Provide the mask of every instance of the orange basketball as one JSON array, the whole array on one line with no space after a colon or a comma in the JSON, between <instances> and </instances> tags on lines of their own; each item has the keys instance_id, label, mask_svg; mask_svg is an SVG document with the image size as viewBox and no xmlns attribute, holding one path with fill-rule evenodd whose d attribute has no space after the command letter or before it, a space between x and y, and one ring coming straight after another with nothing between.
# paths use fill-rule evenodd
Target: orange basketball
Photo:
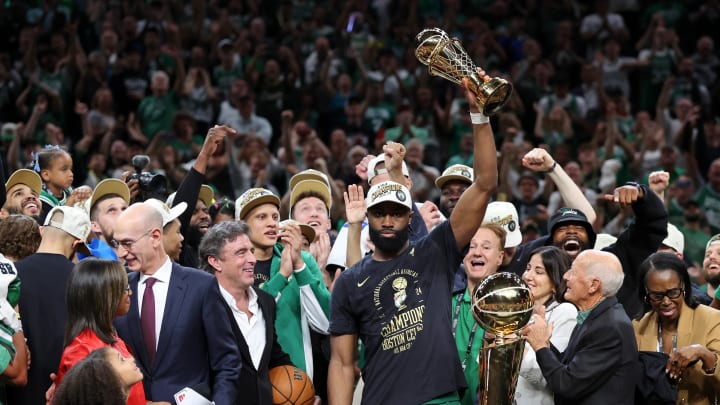
<instances>
[{"instance_id":1,"label":"orange basketball","mask_svg":"<svg viewBox=\"0 0 720 405\"><path fill-rule=\"evenodd\" d=\"M272 387L274 405L312 405L314 402L315 393L312 382L306 373L302 370L291 365L273 367L269 372L269 377Z\"/></svg>"}]
</instances>

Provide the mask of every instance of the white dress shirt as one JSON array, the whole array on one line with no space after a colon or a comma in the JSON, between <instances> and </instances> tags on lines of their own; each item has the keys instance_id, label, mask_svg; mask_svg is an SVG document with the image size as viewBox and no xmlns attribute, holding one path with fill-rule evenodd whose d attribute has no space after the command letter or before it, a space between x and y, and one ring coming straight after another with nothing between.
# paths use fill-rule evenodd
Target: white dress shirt
<instances>
[{"instance_id":1,"label":"white dress shirt","mask_svg":"<svg viewBox=\"0 0 720 405\"><path fill-rule=\"evenodd\" d=\"M238 309L236 301L229 292L219 285L220 291L222 296L231 309L235 320L248 346L252 361L257 371L259 366L266 343L266 328L262 312L258 304L258 298L257 294L252 288L248 288L248 310L253 316L249 318L245 312Z\"/></svg>"},{"instance_id":2,"label":"white dress shirt","mask_svg":"<svg viewBox=\"0 0 720 405\"><path fill-rule=\"evenodd\" d=\"M150 275L141 274L138 284L137 291L138 308L139 314L142 314L142 304L145 288L145 281L151 277L157 280L152 288L154 296L155 308L155 343L156 349L159 340L163 318L164 311L167 298L172 269L172 262L168 256L165 262L154 274Z\"/></svg>"}]
</instances>

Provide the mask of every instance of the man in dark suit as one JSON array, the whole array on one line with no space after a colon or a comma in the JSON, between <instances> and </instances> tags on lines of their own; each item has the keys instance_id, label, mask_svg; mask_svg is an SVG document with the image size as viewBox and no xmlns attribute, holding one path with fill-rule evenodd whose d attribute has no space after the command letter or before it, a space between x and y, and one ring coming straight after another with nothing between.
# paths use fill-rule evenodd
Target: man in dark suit
<instances>
[{"instance_id":1,"label":"man in dark suit","mask_svg":"<svg viewBox=\"0 0 720 405\"><path fill-rule=\"evenodd\" d=\"M278 342L274 326L276 313L275 301L271 295L253 286L254 282L254 267L256 262L253 252L254 248L248 236L249 228L244 222L228 222L218 223L206 233L200 244L200 253L201 267L216 277L242 358L243 366L240 373L239 390L242 394L242 404L251 405L272 404L272 389L268 374L270 368L282 365L292 365L290 358L282 349Z\"/></svg>"},{"instance_id":2,"label":"man in dark suit","mask_svg":"<svg viewBox=\"0 0 720 405\"><path fill-rule=\"evenodd\" d=\"M557 405L574 404L586 405L605 404L633 404L638 371L638 350L631 322L615 295L623 283L624 274L619 259L611 253L597 250L585 250L579 254L564 277L567 287L564 298L578 307L578 321L565 351L560 354L550 343L551 328L546 324L544 314L534 314L530 324L523 329L522 333L535 351L537 360Z\"/></svg>"},{"instance_id":3,"label":"man in dark suit","mask_svg":"<svg viewBox=\"0 0 720 405\"><path fill-rule=\"evenodd\" d=\"M185 387L211 387L212 397L216 404L235 404L238 398L237 381L242 364L231 327L228 323L218 287L213 277L197 269L183 267L171 261L163 248L162 216L157 209L147 203L139 203L131 206L119 216L115 226L112 244L116 246L119 257L125 260L130 271L129 282L132 291L131 306L127 315L116 319L118 334L131 348L143 373L146 396L151 401L173 401L173 395Z\"/></svg>"}]
</instances>

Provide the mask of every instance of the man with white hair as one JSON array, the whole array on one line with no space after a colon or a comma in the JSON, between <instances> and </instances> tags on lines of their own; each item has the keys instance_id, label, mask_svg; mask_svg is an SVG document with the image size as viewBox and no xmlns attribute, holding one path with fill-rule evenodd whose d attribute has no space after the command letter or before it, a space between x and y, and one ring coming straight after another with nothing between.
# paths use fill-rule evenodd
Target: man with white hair
<instances>
[{"instance_id":1,"label":"man with white hair","mask_svg":"<svg viewBox=\"0 0 720 405\"><path fill-rule=\"evenodd\" d=\"M536 353L537 361L557 404L633 404L635 387L638 373L638 351L631 322L615 295L623 284L624 274L620 260L612 253L594 250L585 250L578 255L569 271L564 276L567 286L564 298L577 306L579 310L577 324L563 353L558 352L550 343L551 329L546 322L544 313L533 315L531 322L521 332Z\"/></svg>"}]
</instances>

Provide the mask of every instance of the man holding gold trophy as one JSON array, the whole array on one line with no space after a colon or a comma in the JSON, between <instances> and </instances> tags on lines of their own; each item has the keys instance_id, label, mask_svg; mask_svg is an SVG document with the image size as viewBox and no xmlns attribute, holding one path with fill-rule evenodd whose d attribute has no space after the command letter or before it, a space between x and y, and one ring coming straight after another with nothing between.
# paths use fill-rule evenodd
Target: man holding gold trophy
<instances>
[{"instance_id":1,"label":"man holding gold trophy","mask_svg":"<svg viewBox=\"0 0 720 405\"><path fill-rule=\"evenodd\" d=\"M381 183L370 188L366 199L370 238L375 246L375 251L347 270L336 280L331 299L331 357L328 382L330 404L346 405L352 402L355 374L355 356L358 338L362 339L366 348L365 355L363 404L459 404L459 394L466 386L451 329L449 302L455 273L463 258L462 252L481 224L487 206L497 186L497 157L494 139L487 115L498 111L511 94L512 87L506 80L489 78L482 69L476 68L457 41L450 41L442 30L434 29L419 33L416 54L420 61L430 66L430 73L463 85L470 109L474 143L474 182L465 191L448 219L416 242L409 243L407 230L411 215L410 195L405 186L392 182ZM403 145L392 143L384 147L385 167L390 171L399 170L405 152Z\"/></svg>"}]
</instances>

